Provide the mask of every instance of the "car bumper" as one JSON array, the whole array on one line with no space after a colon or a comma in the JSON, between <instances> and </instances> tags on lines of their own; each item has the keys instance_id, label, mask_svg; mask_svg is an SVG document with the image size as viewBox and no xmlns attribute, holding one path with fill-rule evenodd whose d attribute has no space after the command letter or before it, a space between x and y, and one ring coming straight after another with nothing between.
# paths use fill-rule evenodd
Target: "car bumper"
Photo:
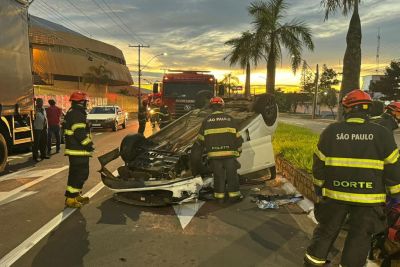
<instances>
[{"instance_id":1,"label":"car bumper","mask_svg":"<svg viewBox=\"0 0 400 267\"><path fill-rule=\"evenodd\" d=\"M110 128L114 126L114 121L101 121L97 120L95 121L89 121L89 122L91 126L91 128Z\"/></svg>"}]
</instances>

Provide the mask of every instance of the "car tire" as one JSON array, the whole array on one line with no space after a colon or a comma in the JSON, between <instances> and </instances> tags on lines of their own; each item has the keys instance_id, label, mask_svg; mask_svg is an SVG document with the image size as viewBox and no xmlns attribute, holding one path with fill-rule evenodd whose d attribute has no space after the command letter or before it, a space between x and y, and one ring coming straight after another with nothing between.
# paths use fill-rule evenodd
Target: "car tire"
<instances>
[{"instance_id":1,"label":"car tire","mask_svg":"<svg viewBox=\"0 0 400 267\"><path fill-rule=\"evenodd\" d=\"M122 123L122 128L125 129L126 129L126 120L125 118L123 125Z\"/></svg>"},{"instance_id":2,"label":"car tire","mask_svg":"<svg viewBox=\"0 0 400 267\"><path fill-rule=\"evenodd\" d=\"M257 113L261 114L267 126L271 126L276 122L278 114L278 110L275 98L272 94L264 94L256 97L255 102L254 100L253 110Z\"/></svg>"},{"instance_id":3,"label":"car tire","mask_svg":"<svg viewBox=\"0 0 400 267\"><path fill-rule=\"evenodd\" d=\"M112 125L112 129L115 133L118 129L118 123L119 122L115 121L113 127Z\"/></svg>"},{"instance_id":4,"label":"car tire","mask_svg":"<svg viewBox=\"0 0 400 267\"><path fill-rule=\"evenodd\" d=\"M121 143L120 150L120 155L121 157L124 161L126 163L132 162L143 150L141 148L145 143L146 139L143 135L139 134L130 134L123 138L123 139Z\"/></svg>"},{"instance_id":5,"label":"car tire","mask_svg":"<svg viewBox=\"0 0 400 267\"><path fill-rule=\"evenodd\" d=\"M8 152L7 143L5 139L1 133L0 134L0 172L3 172L6 166L7 162Z\"/></svg>"}]
</instances>

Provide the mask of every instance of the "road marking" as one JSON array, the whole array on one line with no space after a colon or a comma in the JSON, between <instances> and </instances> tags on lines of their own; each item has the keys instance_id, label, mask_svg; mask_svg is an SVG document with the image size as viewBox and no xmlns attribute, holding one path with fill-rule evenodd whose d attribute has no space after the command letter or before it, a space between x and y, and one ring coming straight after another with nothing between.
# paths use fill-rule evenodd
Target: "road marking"
<instances>
[{"instance_id":1,"label":"road marking","mask_svg":"<svg viewBox=\"0 0 400 267\"><path fill-rule=\"evenodd\" d=\"M3 205L17 200L22 198L27 197L34 194L38 192L39 191L29 191L25 192L20 192L11 197L7 197L4 201L0 202L0 205ZM5 194L9 193L7 192L0 192L0 197Z\"/></svg>"},{"instance_id":2,"label":"road marking","mask_svg":"<svg viewBox=\"0 0 400 267\"><path fill-rule=\"evenodd\" d=\"M36 179L13 190L8 192L1 196L0 197L0 205L2 205L5 200L12 197L16 194L50 177L70 167L68 166L64 166L56 169L52 169L42 170L41 171L46 173L41 177ZM38 171L32 173L32 175L36 175L37 178L38 174Z\"/></svg>"},{"instance_id":3,"label":"road marking","mask_svg":"<svg viewBox=\"0 0 400 267\"><path fill-rule=\"evenodd\" d=\"M104 133L98 132L100 133L96 133L93 135L97 136L102 134Z\"/></svg>"},{"instance_id":4,"label":"road marking","mask_svg":"<svg viewBox=\"0 0 400 267\"><path fill-rule=\"evenodd\" d=\"M28 238L2 258L0 260L0 267L9 267L14 263L45 237L47 235L78 209L67 208L57 215L50 221ZM103 182L99 182L99 183L84 195L90 198L100 191L104 186Z\"/></svg>"},{"instance_id":5,"label":"road marking","mask_svg":"<svg viewBox=\"0 0 400 267\"><path fill-rule=\"evenodd\" d=\"M180 222L183 231L190 222L195 215L205 202L200 200L199 201L192 203L186 203L178 205L174 205L173 207L178 218Z\"/></svg>"},{"instance_id":6,"label":"road marking","mask_svg":"<svg viewBox=\"0 0 400 267\"><path fill-rule=\"evenodd\" d=\"M0 182L3 181L20 178L32 178L45 175L47 174L49 170L48 169L34 170L30 170L27 169L23 170L8 174L0 177Z\"/></svg>"}]
</instances>

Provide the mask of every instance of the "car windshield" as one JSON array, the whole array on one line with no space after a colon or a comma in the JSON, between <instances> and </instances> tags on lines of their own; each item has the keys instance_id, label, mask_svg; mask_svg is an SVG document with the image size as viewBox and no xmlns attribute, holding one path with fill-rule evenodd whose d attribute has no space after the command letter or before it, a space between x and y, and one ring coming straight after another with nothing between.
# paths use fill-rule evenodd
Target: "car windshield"
<instances>
[{"instance_id":1,"label":"car windshield","mask_svg":"<svg viewBox=\"0 0 400 267\"><path fill-rule=\"evenodd\" d=\"M94 107L90 112L90 114L115 114L115 108L113 107Z\"/></svg>"},{"instance_id":2,"label":"car windshield","mask_svg":"<svg viewBox=\"0 0 400 267\"><path fill-rule=\"evenodd\" d=\"M174 97L179 98L194 99L199 91L208 91L213 92L213 86L212 84L202 83L167 83L165 84L164 85L164 96L167 97Z\"/></svg>"}]
</instances>

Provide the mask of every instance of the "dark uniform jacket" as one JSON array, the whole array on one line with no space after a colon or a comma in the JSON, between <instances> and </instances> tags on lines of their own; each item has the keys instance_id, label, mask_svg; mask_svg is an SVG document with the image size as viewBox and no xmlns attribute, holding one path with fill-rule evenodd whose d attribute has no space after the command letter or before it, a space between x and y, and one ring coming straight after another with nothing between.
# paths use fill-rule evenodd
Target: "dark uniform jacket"
<instances>
[{"instance_id":1,"label":"dark uniform jacket","mask_svg":"<svg viewBox=\"0 0 400 267\"><path fill-rule=\"evenodd\" d=\"M392 133L380 125L367 121L366 117L355 115L346 119L346 121L334 123L328 126L322 133L314 155L313 172L314 178L313 180L317 194L321 194L326 197L338 201L358 205L380 205L385 202L386 197L386 193L398 198L400 191L400 173L399 152Z\"/></svg>"},{"instance_id":2,"label":"dark uniform jacket","mask_svg":"<svg viewBox=\"0 0 400 267\"><path fill-rule=\"evenodd\" d=\"M141 123L146 123L147 116L147 112L146 107L141 107L139 108L138 117L138 121Z\"/></svg>"},{"instance_id":3,"label":"dark uniform jacket","mask_svg":"<svg viewBox=\"0 0 400 267\"><path fill-rule=\"evenodd\" d=\"M370 121L381 125L388 129L388 130L392 132L393 131L399 127L397 122L395 118L391 115L387 113L383 113L382 115L376 117L372 117Z\"/></svg>"},{"instance_id":4,"label":"dark uniform jacket","mask_svg":"<svg viewBox=\"0 0 400 267\"><path fill-rule=\"evenodd\" d=\"M204 120L201 126L198 136L198 140L204 144L209 158L222 158L239 157L241 151L241 147L243 140L238 130L237 124L232 117L226 114L221 111L214 112Z\"/></svg>"},{"instance_id":5,"label":"dark uniform jacket","mask_svg":"<svg viewBox=\"0 0 400 267\"><path fill-rule=\"evenodd\" d=\"M89 134L89 128L86 123L86 117L87 117L85 109L78 107L71 107L68 111L65 117L65 142L66 140L65 150L64 154L74 156L91 156L93 149L93 143Z\"/></svg>"}]
</instances>

